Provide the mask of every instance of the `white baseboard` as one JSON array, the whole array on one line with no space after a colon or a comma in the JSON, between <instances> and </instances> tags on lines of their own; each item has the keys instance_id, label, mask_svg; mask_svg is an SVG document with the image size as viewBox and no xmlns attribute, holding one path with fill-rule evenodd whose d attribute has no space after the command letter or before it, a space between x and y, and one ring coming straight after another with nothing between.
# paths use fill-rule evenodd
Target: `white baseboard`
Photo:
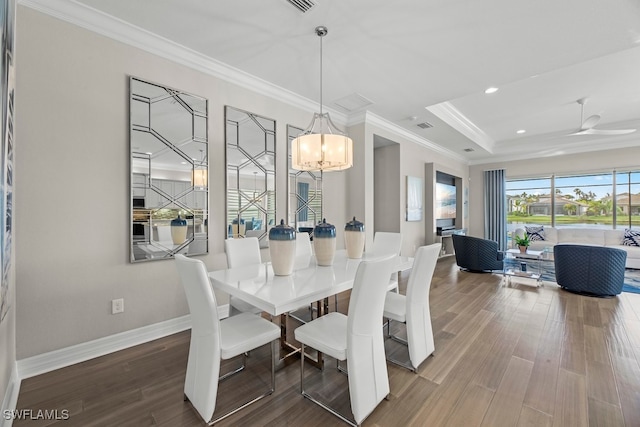
<instances>
[{"instance_id":1,"label":"white baseboard","mask_svg":"<svg viewBox=\"0 0 640 427\"><path fill-rule=\"evenodd\" d=\"M191 328L190 314L180 317L83 343L20 360L15 363L0 409L0 427L11 427L14 421L5 419L4 415L7 410L15 410L18 398L21 380L45 373L144 343L183 331ZM219 317L223 319L229 316L230 306L226 304L218 307Z\"/></svg>"},{"instance_id":2,"label":"white baseboard","mask_svg":"<svg viewBox=\"0 0 640 427\"><path fill-rule=\"evenodd\" d=\"M120 333L83 343L23 359L17 361L17 371L19 379L25 379L101 356L183 331L191 328L190 314L180 317ZM228 318L230 311L230 304L218 306L219 319Z\"/></svg>"},{"instance_id":3,"label":"white baseboard","mask_svg":"<svg viewBox=\"0 0 640 427\"><path fill-rule=\"evenodd\" d=\"M17 371L20 379L28 378L68 366L157 339L189 329L191 325L190 314L180 317L124 332L42 354L23 359L17 361Z\"/></svg>"},{"instance_id":4,"label":"white baseboard","mask_svg":"<svg viewBox=\"0 0 640 427\"><path fill-rule=\"evenodd\" d=\"M17 363L14 363L12 373L0 409L0 427L11 427L13 423L13 418L11 417L5 418L6 411L13 411L16 407L20 386L20 379L18 375Z\"/></svg>"}]
</instances>

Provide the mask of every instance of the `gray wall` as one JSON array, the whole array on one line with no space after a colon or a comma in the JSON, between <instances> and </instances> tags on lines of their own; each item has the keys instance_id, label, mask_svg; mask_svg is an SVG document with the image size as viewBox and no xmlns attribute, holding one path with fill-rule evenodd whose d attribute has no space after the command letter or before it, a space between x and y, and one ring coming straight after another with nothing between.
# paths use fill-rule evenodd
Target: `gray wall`
<instances>
[{"instance_id":1,"label":"gray wall","mask_svg":"<svg viewBox=\"0 0 640 427\"><path fill-rule=\"evenodd\" d=\"M167 60L20 6L18 12L17 118L15 197L16 255L16 309L17 360L185 315L188 309L173 263L169 261L129 264L129 204L128 74L206 97L210 102L210 255L201 257L210 269L226 267L223 248L226 226L224 216L224 106L229 105L277 120L278 170L286 170L286 124L305 128L312 117L310 113ZM328 218L345 219L345 172L327 174L325 190L335 189L335 197L328 197L325 207ZM279 174L277 216L286 218L286 174ZM125 298L125 313L110 315L110 301L115 298ZM2 339L12 338L3 332Z\"/></svg>"},{"instance_id":2,"label":"gray wall","mask_svg":"<svg viewBox=\"0 0 640 427\"><path fill-rule=\"evenodd\" d=\"M0 324L0 409L5 409L2 405L3 399L10 397L6 395L15 365L16 357L16 304L15 259L15 247L16 233L14 225L12 240L12 247L11 249L13 261L10 267L8 288L8 292L6 296L9 308L4 318ZM14 188L14 199L13 221L16 221L15 204L15 186ZM18 131L14 128L14 142L18 135ZM17 58L16 53L14 49L14 65ZM0 425L3 422L2 414L0 414ZM17 117L14 113L14 121ZM15 171L15 160L14 162L14 173ZM15 182L15 172L14 174L14 184Z\"/></svg>"},{"instance_id":3,"label":"gray wall","mask_svg":"<svg viewBox=\"0 0 640 427\"><path fill-rule=\"evenodd\" d=\"M185 315L186 303L172 261L129 264L129 225L128 75L132 75L206 97L210 100L210 255L201 257L211 269L225 267L223 248L226 227L224 215L224 105L229 105L277 120L278 171L286 170L286 124L304 128L311 119L311 113L222 80L42 14L23 6L18 7L17 65L15 211L15 304L8 320L0 326L0 386L6 383L13 361ZM325 217L338 228L338 247L343 247L343 225L354 215L366 223L368 242L374 235L374 134L399 143L400 197L395 207L403 240L402 254L412 255L417 247L425 243L425 222L404 222L406 175L425 177L425 164L433 162L466 181L470 175L467 164L420 145L382 126L365 121L348 128L355 145L354 167L348 171L325 174ZM278 174L278 217L286 218L286 173ZM110 300L116 298L125 298L125 313L110 315ZM471 187L470 212L476 212L474 191ZM470 219L472 227L481 215L473 214ZM13 325L18 345L13 345ZM473 167L474 174L484 167Z\"/></svg>"},{"instance_id":4,"label":"gray wall","mask_svg":"<svg viewBox=\"0 0 640 427\"><path fill-rule=\"evenodd\" d=\"M375 167L373 146L375 137L380 137L399 144L399 170L392 173L399 179L399 201L394 201L395 216L397 222L396 229L402 233L402 255L413 256L417 248L427 243L425 235L425 214L422 221L409 222L405 221L406 194L406 176L413 176L422 178L425 185L425 163L436 162L442 170L462 178L466 181L468 177L468 164L460 159L455 159L417 143L403 134L394 133L383 120L370 116L364 124L351 127L348 133L353 137L364 140L365 144L361 147L364 164L349 170L349 196L348 203L350 207L348 213L350 217L356 214L365 224L367 244L372 241L374 228L370 226L379 222L374 218L375 212L374 206L375 180L373 176ZM433 208L425 197L424 210ZM391 225L385 222L385 226L391 229Z\"/></svg>"},{"instance_id":5,"label":"gray wall","mask_svg":"<svg viewBox=\"0 0 640 427\"><path fill-rule=\"evenodd\" d=\"M6 316L0 325L0 405L5 397L7 398L6 394L15 364L16 358L15 323L16 314L15 303L15 284L14 273L10 274L9 294L9 299L11 306Z\"/></svg>"},{"instance_id":6,"label":"gray wall","mask_svg":"<svg viewBox=\"0 0 640 427\"><path fill-rule=\"evenodd\" d=\"M400 174L400 144L394 144L374 149L374 231L396 232L400 232L402 206L400 201L401 193L403 186Z\"/></svg>"}]
</instances>

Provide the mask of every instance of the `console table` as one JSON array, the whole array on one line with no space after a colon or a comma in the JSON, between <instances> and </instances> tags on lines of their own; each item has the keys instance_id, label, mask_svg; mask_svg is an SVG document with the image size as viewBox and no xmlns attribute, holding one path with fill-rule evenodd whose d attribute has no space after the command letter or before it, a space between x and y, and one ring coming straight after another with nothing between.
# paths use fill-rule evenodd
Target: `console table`
<instances>
[{"instance_id":1,"label":"console table","mask_svg":"<svg viewBox=\"0 0 640 427\"><path fill-rule=\"evenodd\" d=\"M464 229L437 230L437 235L439 239L435 241L441 244L441 248L440 257L450 256L455 254L454 248L452 240L452 235L457 234L462 235L466 235L467 230L463 228Z\"/></svg>"}]
</instances>

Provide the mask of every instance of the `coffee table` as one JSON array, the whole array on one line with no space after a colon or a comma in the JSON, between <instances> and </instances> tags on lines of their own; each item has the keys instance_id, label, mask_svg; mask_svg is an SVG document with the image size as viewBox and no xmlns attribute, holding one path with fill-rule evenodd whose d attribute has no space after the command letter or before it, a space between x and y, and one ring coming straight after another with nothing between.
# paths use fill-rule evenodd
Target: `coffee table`
<instances>
[{"instance_id":1,"label":"coffee table","mask_svg":"<svg viewBox=\"0 0 640 427\"><path fill-rule=\"evenodd\" d=\"M520 263L521 269L511 268L507 268L503 270L503 278L505 286L510 285L512 277L520 277L535 280L538 287L543 286L542 275L542 264L545 262L549 262L553 261L553 252L529 250L523 253L518 249L508 249L505 253L505 259L515 259L521 262Z\"/></svg>"}]
</instances>

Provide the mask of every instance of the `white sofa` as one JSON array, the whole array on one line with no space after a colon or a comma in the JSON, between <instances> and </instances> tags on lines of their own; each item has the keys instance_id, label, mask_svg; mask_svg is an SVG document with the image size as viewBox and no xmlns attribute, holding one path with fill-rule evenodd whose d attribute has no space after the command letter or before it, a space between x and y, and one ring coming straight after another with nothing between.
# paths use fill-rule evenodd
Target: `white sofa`
<instances>
[{"instance_id":1,"label":"white sofa","mask_svg":"<svg viewBox=\"0 0 640 427\"><path fill-rule=\"evenodd\" d=\"M533 250L542 250L545 248L551 248L557 244L573 244L596 245L618 248L627 251L626 268L640 269L640 247L624 245L622 243L624 234L624 230L609 230L581 228L558 228L543 226L545 240L537 240L531 241L529 248ZM514 233L518 236L523 237L526 231L522 228L518 228Z\"/></svg>"}]
</instances>

